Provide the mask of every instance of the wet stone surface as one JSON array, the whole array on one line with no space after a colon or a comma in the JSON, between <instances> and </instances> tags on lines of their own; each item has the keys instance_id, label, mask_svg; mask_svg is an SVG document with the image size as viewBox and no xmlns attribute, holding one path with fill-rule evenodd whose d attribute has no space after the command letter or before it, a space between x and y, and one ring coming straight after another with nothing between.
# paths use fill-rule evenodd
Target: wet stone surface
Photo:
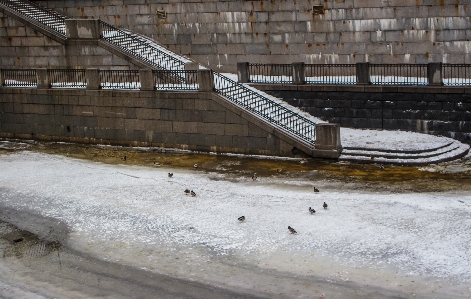
<instances>
[{"instance_id":1,"label":"wet stone surface","mask_svg":"<svg viewBox=\"0 0 471 299\"><path fill-rule=\"evenodd\" d=\"M376 164L359 164L322 159L315 159L250 156L186 152L157 148L135 148L55 143L22 142L3 140L0 144L0 154L21 150L28 150L111 164L137 165L141 166L191 169L195 171L209 172L224 174L226 179L233 180L250 177L256 172L257 177L264 178L276 177L290 179L323 180L324 187L342 182L341 188L355 190L359 188L369 190L399 192L432 192L471 189L471 159L465 159L436 165L422 166L396 166Z\"/></svg>"}]
</instances>

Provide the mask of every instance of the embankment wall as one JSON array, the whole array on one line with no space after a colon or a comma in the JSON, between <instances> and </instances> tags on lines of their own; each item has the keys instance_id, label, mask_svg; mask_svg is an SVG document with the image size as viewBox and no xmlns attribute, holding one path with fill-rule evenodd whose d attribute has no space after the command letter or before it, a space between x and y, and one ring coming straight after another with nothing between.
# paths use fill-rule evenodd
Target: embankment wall
<instances>
[{"instance_id":1,"label":"embankment wall","mask_svg":"<svg viewBox=\"0 0 471 299\"><path fill-rule=\"evenodd\" d=\"M268 155L293 156L293 147L269 132L231 111L213 99L216 95L210 92L182 92L86 90L19 88L0 88L0 137L19 138L99 144L108 144L132 146L150 146L193 150L197 151Z\"/></svg>"}]
</instances>

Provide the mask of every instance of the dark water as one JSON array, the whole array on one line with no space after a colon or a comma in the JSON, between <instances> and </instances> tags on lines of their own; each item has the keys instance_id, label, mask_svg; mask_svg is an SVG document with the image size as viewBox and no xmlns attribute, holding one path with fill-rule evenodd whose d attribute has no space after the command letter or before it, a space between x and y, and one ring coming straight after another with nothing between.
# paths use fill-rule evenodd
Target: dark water
<instances>
[{"instance_id":1,"label":"dark water","mask_svg":"<svg viewBox=\"0 0 471 299\"><path fill-rule=\"evenodd\" d=\"M429 192L460 190L471 190L471 162L470 158L448 163L425 166L397 166L373 164L360 164L323 159L293 159L200 153L175 151L156 148L133 148L56 143L32 142L19 142L4 140L0 144L0 154L26 149L33 151L60 155L110 164L124 164L154 167L154 163L160 163L160 167L173 168L190 168L196 171L223 173L228 180L243 177L250 177L255 173L260 178L280 177L290 179L305 179L306 181L317 182L324 187L336 185L340 182L343 189L370 189L374 191L411 192Z\"/></svg>"}]
</instances>

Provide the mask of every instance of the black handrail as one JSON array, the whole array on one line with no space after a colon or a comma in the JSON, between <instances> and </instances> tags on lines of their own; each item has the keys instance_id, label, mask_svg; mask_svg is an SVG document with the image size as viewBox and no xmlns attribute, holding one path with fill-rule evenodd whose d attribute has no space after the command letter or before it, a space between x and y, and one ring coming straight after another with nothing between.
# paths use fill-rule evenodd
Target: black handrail
<instances>
[{"instance_id":1,"label":"black handrail","mask_svg":"<svg viewBox=\"0 0 471 299\"><path fill-rule=\"evenodd\" d=\"M364 84L389 85L404 85L421 86L442 84L446 86L471 86L471 64L448 64L442 63L420 64L368 64L366 69L367 75L367 81L359 83ZM304 79L303 83L312 84L357 84L359 67L366 64L364 63L358 64L302 64ZM294 67L292 64L248 64L248 68L249 82L253 83L274 84L292 84ZM430 82L429 73L428 69L431 64L433 72L438 69L442 73L441 81ZM277 71L275 73L271 70L280 70L284 70L282 73Z\"/></svg>"},{"instance_id":2,"label":"black handrail","mask_svg":"<svg viewBox=\"0 0 471 299\"><path fill-rule=\"evenodd\" d=\"M305 82L309 84L356 84L356 65L354 64L304 64L304 74Z\"/></svg>"},{"instance_id":3,"label":"black handrail","mask_svg":"<svg viewBox=\"0 0 471 299\"><path fill-rule=\"evenodd\" d=\"M281 128L312 146L315 144L315 129L316 123L282 105L243 85L238 83L223 75L218 73L214 73L215 83L215 92L219 94L236 105L245 109L265 120L277 127Z\"/></svg>"},{"instance_id":4,"label":"black handrail","mask_svg":"<svg viewBox=\"0 0 471 299\"><path fill-rule=\"evenodd\" d=\"M443 84L449 86L471 86L471 64L442 64Z\"/></svg>"},{"instance_id":5,"label":"black handrail","mask_svg":"<svg viewBox=\"0 0 471 299\"><path fill-rule=\"evenodd\" d=\"M263 83L268 77L270 82L277 83L292 83L292 64L249 64L250 82L257 83Z\"/></svg>"},{"instance_id":6,"label":"black handrail","mask_svg":"<svg viewBox=\"0 0 471 299\"><path fill-rule=\"evenodd\" d=\"M154 85L157 90L198 90L199 87L197 79L197 70L153 70L154 81Z\"/></svg>"},{"instance_id":7,"label":"black handrail","mask_svg":"<svg viewBox=\"0 0 471 299\"><path fill-rule=\"evenodd\" d=\"M100 78L100 85L102 89L128 89L135 90L140 89L140 85L139 70L99 70Z\"/></svg>"},{"instance_id":8,"label":"black handrail","mask_svg":"<svg viewBox=\"0 0 471 299\"><path fill-rule=\"evenodd\" d=\"M52 88L86 88L87 85L86 80L86 73L85 69L48 69L48 75L50 84Z\"/></svg>"},{"instance_id":9,"label":"black handrail","mask_svg":"<svg viewBox=\"0 0 471 299\"><path fill-rule=\"evenodd\" d=\"M163 50L144 37L129 33L123 30L102 21L100 21L101 27L101 39L117 47L126 53L146 62L158 69L177 70L183 70L186 62L175 55L170 55L168 51Z\"/></svg>"},{"instance_id":10,"label":"black handrail","mask_svg":"<svg viewBox=\"0 0 471 299\"><path fill-rule=\"evenodd\" d=\"M66 35L65 21L68 17L59 13L55 11L44 7L28 0L1 0L0 3L25 17L38 23L42 25L41 27L51 30L65 38Z\"/></svg>"},{"instance_id":11,"label":"black handrail","mask_svg":"<svg viewBox=\"0 0 471 299\"><path fill-rule=\"evenodd\" d=\"M37 75L35 69L6 69L2 71L2 82L0 82L0 86L11 87L37 87Z\"/></svg>"},{"instance_id":12,"label":"black handrail","mask_svg":"<svg viewBox=\"0 0 471 299\"><path fill-rule=\"evenodd\" d=\"M427 64L370 64L370 80L372 84L391 85L428 85L427 72Z\"/></svg>"}]
</instances>

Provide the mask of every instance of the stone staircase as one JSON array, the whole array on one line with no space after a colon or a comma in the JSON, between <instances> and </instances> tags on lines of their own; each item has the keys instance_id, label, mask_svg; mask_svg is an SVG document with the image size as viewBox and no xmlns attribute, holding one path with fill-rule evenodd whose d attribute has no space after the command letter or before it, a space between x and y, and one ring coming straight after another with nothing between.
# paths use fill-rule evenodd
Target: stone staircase
<instances>
[{"instance_id":1,"label":"stone staircase","mask_svg":"<svg viewBox=\"0 0 471 299\"><path fill-rule=\"evenodd\" d=\"M221 74L213 72L213 88L214 96L234 109L236 113L253 122L261 125L267 130L296 148L312 156L321 157L337 158L340 153L338 146L323 146L316 149L316 123L298 112L295 108L287 104L282 105L277 101L256 90L251 89ZM116 27L99 20L100 32L97 42L99 46L132 62L140 67L163 70L184 70L187 63L191 61L167 50L151 39ZM0 9L27 25L36 28L39 32L51 34L63 43L67 43L67 22L74 22L74 20L27 0L0 0ZM322 130L331 130L326 126L322 126ZM204 67L196 65L197 70Z\"/></svg>"},{"instance_id":2,"label":"stone staircase","mask_svg":"<svg viewBox=\"0 0 471 299\"><path fill-rule=\"evenodd\" d=\"M458 141L450 139L450 142L441 146L418 150L388 150L375 148L357 147L344 147L339 160L365 163L393 164L412 165L424 165L450 161L459 159L467 155L470 149L469 145L464 144Z\"/></svg>"}]
</instances>

